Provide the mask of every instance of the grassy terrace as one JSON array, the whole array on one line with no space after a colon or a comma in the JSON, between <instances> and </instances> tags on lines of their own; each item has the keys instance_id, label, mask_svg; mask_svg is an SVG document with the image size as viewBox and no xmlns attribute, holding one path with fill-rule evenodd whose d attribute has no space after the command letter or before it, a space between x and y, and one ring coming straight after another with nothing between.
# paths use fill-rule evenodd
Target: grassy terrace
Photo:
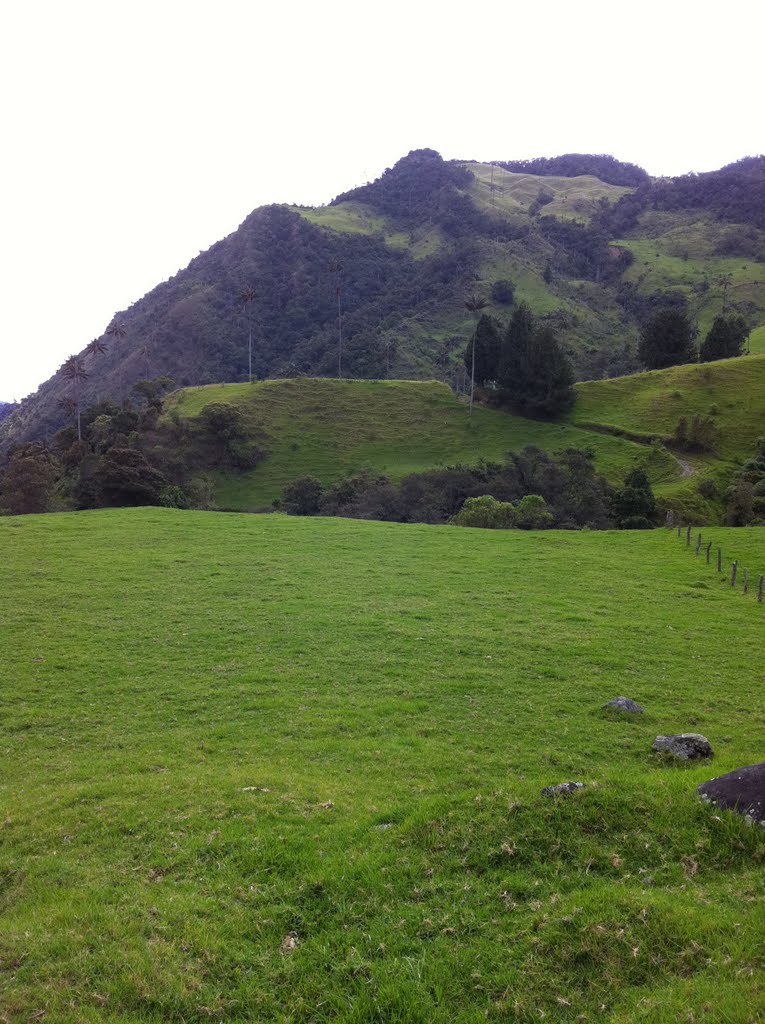
<instances>
[{"instance_id":1,"label":"grassy terrace","mask_svg":"<svg viewBox=\"0 0 765 1024\"><path fill-rule=\"evenodd\" d=\"M456 399L447 385L434 382L294 379L188 388L169 396L166 407L185 416L196 416L209 401L226 401L241 407L253 436L260 439L269 456L251 473L220 478L217 493L221 506L242 510L277 497L288 482L309 472L327 483L368 466L397 480L408 473L460 462L474 464L480 459L501 460L507 451L532 444L552 452L567 447L592 447L599 470L613 479L621 479L634 462L645 462L654 480L674 478L678 468L667 454L622 439L582 430L571 424L554 424L526 419L501 411L476 407L471 423L465 405Z\"/></svg>"},{"instance_id":2,"label":"grassy terrace","mask_svg":"<svg viewBox=\"0 0 765 1024\"><path fill-rule=\"evenodd\" d=\"M761 759L765 706L762 642L765 608L731 588L669 532L611 534L498 532L154 509L109 511L0 520L0 610L4 641L0 761L0 1020L79 1024L238 1021L320 1022L639 1021L759 1021L764 1015L765 831L699 804L693 790L703 779ZM654 761L649 749L657 732L703 731L717 752L713 764L681 769ZM765 568L765 530L713 531L727 551ZM609 721L597 709L620 692L648 707L640 722ZM560 804L540 797L541 786L571 778L588 783L585 792Z\"/></svg>"}]
</instances>

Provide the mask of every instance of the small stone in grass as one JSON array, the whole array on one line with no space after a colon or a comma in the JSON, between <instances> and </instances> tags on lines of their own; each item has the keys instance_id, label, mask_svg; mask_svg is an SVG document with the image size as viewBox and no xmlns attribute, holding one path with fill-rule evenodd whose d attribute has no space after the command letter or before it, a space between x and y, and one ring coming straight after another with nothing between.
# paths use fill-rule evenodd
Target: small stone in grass
<instances>
[{"instance_id":1,"label":"small stone in grass","mask_svg":"<svg viewBox=\"0 0 765 1024\"><path fill-rule=\"evenodd\" d=\"M585 788L584 783L578 782L564 782L548 786L542 789L542 795L552 797L569 795L581 789Z\"/></svg>"},{"instance_id":2,"label":"small stone in grass","mask_svg":"<svg viewBox=\"0 0 765 1024\"><path fill-rule=\"evenodd\" d=\"M700 734L692 733L683 733L665 736L657 736L653 745L653 750L658 753L663 753L671 756L679 760L691 760L701 758L707 758L712 756L712 750L711 745L706 737Z\"/></svg>"},{"instance_id":3,"label":"small stone in grass","mask_svg":"<svg viewBox=\"0 0 765 1024\"><path fill-rule=\"evenodd\" d=\"M641 714L645 713L645 709L635 701L624 696L619 696L603 705L603 710L613 710L633 714Z\"/></svg>"}]
</instances>

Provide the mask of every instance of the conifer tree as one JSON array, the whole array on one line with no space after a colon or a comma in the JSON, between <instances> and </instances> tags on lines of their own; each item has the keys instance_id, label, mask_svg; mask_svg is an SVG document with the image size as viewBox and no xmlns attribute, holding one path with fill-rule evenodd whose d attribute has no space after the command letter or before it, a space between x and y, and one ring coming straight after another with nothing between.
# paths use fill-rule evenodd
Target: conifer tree
<instances>
[{"instance_id":1,"label":"conifer tree","mask_svg":"<svg viewBox=\"0 0 765 1024\"><path fill-rule=\"evenodd\" d=\"M706 362L721 359L741 356L744 343L749 333L746 323L743 317L739 315L716 317L711 328L700 347L699 358L701 362Z\"/></svg>"},{"instance_id":2,"label":"conifer tree","mask_svg":"<svg viewBox=\"0 0 765 1024\"><path fill-rule=\"evenodd\" d=\"M694 344L694 329L686 314L676 309L664 308L654 314L643 329L638 350L639 358L648 369L659 369L696 361L696 352Z\"/></svg>"},{"instance_id":3,"label":"conifer tree","mask_svg":"<svg viewBox=\"0 0 765 1024\"><path fill-rule=\"evenodd\" d=\"M473 364L473 351L475 355L475 380L480 386L488 381L494 381L498 379L500 354L502 342L500 326L494 318L487 314L483 314L478 321L475 332L465 351L464 360L466 369L470 372Z\"/></svg>"},{"instance_id":4,"label":"conifer tree","mask_svg":"<svg viewBox=\"0 0 765 1024\"><path fill-rule=\"evenodd\" d=\"M500 362L499 380L505 396L510 403L522 411L534 415L555 416L569 406L573 398L572 386L574 379L572 367L550 327L537 325L529 307L522 302L513 314L504 340Z\"/></svg>"}]
</instances>

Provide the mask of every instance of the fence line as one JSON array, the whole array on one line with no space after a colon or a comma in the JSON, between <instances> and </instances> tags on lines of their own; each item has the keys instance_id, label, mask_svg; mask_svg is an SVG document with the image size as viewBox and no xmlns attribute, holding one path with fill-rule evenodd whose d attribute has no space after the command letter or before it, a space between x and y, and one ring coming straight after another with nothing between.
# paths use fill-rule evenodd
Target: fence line
<instances>
[{"instance_id":1,"label":"fence line","mask_svg":"<svg viewBox=\"0 0 765 1024\"><path fill-rule=\"evenodd\" d=\"M756 596L757 603L762 604L765 597L765 575L759 573ZM687 525L684 530L681 525L677 525L677 536L681 539L685 531L685 546L690 548L692 525ZM749 591L750 572L748 567L742 566L742 593L746 595ZM731 565L731 588L735 589L739 571L739 559L734 559ZM721 574L723 557L722 546L717 546L717 572ZM699 556L702 545L702 534L699 533L696 540L694 552L695 556ZM710 564L710 559L713 543L710 539L705 548L706 564Z\"/></svg>"}]
</instances>

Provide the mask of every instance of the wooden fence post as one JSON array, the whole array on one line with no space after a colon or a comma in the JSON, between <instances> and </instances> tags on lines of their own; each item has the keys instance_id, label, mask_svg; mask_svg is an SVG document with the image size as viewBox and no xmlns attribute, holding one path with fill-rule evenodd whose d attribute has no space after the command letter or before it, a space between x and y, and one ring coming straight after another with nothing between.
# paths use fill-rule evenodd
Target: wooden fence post
<instances>
[{"instance_id":1,"label":"wooden fence post","mask_svg":"<svg viewBox=\"0 0 765 1024\"><path fill-rule=\"evenodd\" d=\"M735 588L736 582L738 565L738 561L735 559L732 565L731 580L731 586Z\"/></svg>"},{"instance_id":2,"label":"wooden fence post","mask_svg":"<svg viewBox=\"0 0 765 1024\"><path fill-rule=\"evenodd\" d=\"M706 550L706 563L709 564L710 562L710 555L712 544L711 540L707 545Z\"/></svg>"},{"instance_id":3,"label":"wooden fence post","mask_svg":"<svg viewBox=\"0 0 765 1024\"><path fill-rule=\"evenodd\" d=\"M698 556L700 549L702 540L702 536L703 535L699 534L697 540L695 550L695 555Z\"/></svg>"},{"instance_id":4,"label":"wooden fence post","mask_svg":"<svg viewBox=\"0 0 765 1024\"><path fill-rule=\"evenodd\" d=\"M677 528L677 536L681 538L681 534L682 530L681 525L678 525Z\"/></svg>"},{"instance_id":5,"label":"wooden fence post","mask_svg":"<svg viewBox=\"0 0 765 1024\"><path fill-rule=\"evenodd\" d=\"M717 558L717 571L720 572L722 571L722 551L720 547L718 547Z\"/></svg>"},{"instance_id":6,"label":"wooden fence post","mask_svg":"<svg viewBox=\"0 0 765 1024\"><path fill-rule=\"evenodd\" d=\"M690 546L691 538L691 527L689 524L687 528L686 542L686 546Z\"/></svg>"},{"instance_id":7,"label":"wooden fence post","mask_svg":"<svg viewBox=\"0 0 765 1024\"><path fill-rule=\"evenodd\" d=\"M744 572L743 583L743 593L746 594L748 593L748 568L745 567L743 571Z\"/></svg>"},{"instance_id":8,"label":"wooden fence post","mask_svg":"<svg viewBox=\"0 0 765 1024\"><path fill-rule=\"evenodd\" d=\"M759 577L758 594L757 599L760 604L763 600L763 590L765 581L765 577L761 574Z\"/></svg>"}]
</instances>

